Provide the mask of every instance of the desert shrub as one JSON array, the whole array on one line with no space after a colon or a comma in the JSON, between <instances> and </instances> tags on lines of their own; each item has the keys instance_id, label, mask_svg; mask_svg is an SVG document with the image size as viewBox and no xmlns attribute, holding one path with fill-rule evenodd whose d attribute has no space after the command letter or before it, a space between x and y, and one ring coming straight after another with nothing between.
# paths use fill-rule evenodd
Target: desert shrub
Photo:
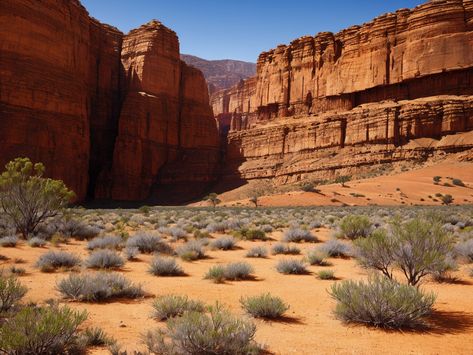
<instances>
[{"instance_id":1,"label":"desert shrub","mask_svg":"<svg viewBox=\"0 0 473 355\"><path fill-rule=\"evenodd\" d=\"M330 257L348 257L350 256L352 251L350 246L338 240L334 239L331 239L319 246L318 249L320 252L324 253Z\"/></svg>"},{"instance_id":2,"label":"desert shrub","mask_svg":"<svg viewBox=\"0 0 473 355\"><path fill-rule=\"evenodd\" d=\"M126 247L134 247L138 248L141 253L152 253L157 252L170 254L174 252L171 247L160 237L156 235L148 233L138 233L127 240Z\"/></svg>"},{"instance_id":3,"label":"desert shrub","mask_svg":"<svg viewBox=\"0 0 473 355\"><path fill-rule=\"evenodd\" d=\"M313 249L308 251L306 256L307 262L311 265L317 265L322 266L327 264L326 259L329 256L317 249Z\"/></svg>"},{"instance_id":4,"label":"desert shrub","mask_svg":"<svg viewBox=\"0 0 473 355\"><path fill-rule=\"evenodd\" d=\"M335 179L335 183L339 183L344 187L347 182L351 181L352 177L350 176L344 175L346 176L339 176Z\"/></svg>"},{"instance_id":5,"label":"desert shrub","mask_svg":"<svg viewBox=\"0 0 473 355\"><path fill-rule=\"evenodd\" d=\"M215 209L217 205L221 203L221 201L218 197L218 194L216 193L210 193L210 194L205 197L204 196L204 201L208 201L213 207Z\"/></svg>"},{"instance_id":6,"label":"desert shrub","mask_svg":"<svg viewBox=\"0 0 473 355\"><path fill-rule=\"evenodd\" d=\"M338 302L334 313L338 318L346 322L364 323L378 327L391 328L414 328L422 325L422 319L431 313L435 298L434 294L425 294L417 288L409 285L403 285L383 276L377 276L370 278L367 282L361 281L345 281L332 285L330 295Z\"/></svg>"},{"instance_id":7,"label":"desert shrub","mask_svg":"<svg viewBox=\"0 0 473 355\"><path fill-rule=\"evenodd\" d=\"M21 267L18 267L14 265L10 266L9 270L11 274L14 274L18 276L21 276L26 274L26 269Z\"/></svg>"},{"instance_id":8,"label":"desert shrub","mask_svg":"<svg viewBox=\"0 0 473 355\"><path fill-rule=\"evenodd\" d=\"M310 231L299 228L290 228L284 233L283 240L285 242L316 242L318 238L314 237Z\"/></svg>"},{"instance_id":9,"label":"desert shrub","mask_svg":"<svg viewBox=\"0 0 473 355\"><path fill-rule=\"evenodd\" d=\"M347 238L352 240L361 237L367 237L371 232L372 228L372 224L367 216L357 215L350 215L344 217L340 223L340 227L341 237Z\"/></svg>"},{"instance_id":10,"label":"desert shrub","mask_svg":"<svg viewBox=\"0 0 473 355\"><path fill-rule=\"evenodd\" d=\"M235 237L236 237L243 240L248 240L252 241L256 240L260 240L264 241L268 239L266 236L265 232L261 229L250 229L242 228L234 233Z\"/></svg>"},{"instance_id":11,"label":"desert shrub","mask_svg":"<svg viewBox=\"0 0 473 355\"><path fill-rule=\"evenodd\" d=\"M101 231L99 228L87 225L83 221L71 218L66 218L62 223L59 229L60 233L64 235L69 237L73 237L79 240L86 240L91 239L97 236Z\"/></svg>"},{"instance_id":12,"label":"desert shrub","mask_svg":"<svg viewBox=\"0 0 473 355\"><path fill-rule=\"evenodd\" d=\"M305 265L303 261L294 259L289 259L285 260L281 260L277 263L276 268L276 269L279 273L286 274L307 274L308 272Z\"/></svg>"},{"instance_id":13,"label":"desert shrub","mask_svg":"<svg viewBox=\"0 0 473 355\"><path fill-rule=\"evenodd\" d=\"M226 224L222 222L217 222L219 223L212 223L208 224L206 228L207 232L212 233L224 233L226 230L227 229L227 225Z\"/></svg>"},{"instance_id":14,"label":"desert shrub","mask_svg":"<svg viewBox=\"0 0 473 355\"><path fill-rule=\"evenodd\" d=\"M152 275L159 276L176 276L183 275L184 273L181 267L177 263L175 259L170 257L161 257L157 256L150 262L150 266L148 270Z\"/></svg>"},{"instance_id":15,"label":"desert shrub","mask_svg":"<svg viewBox=\"0 0 473 355\"><path fill-rule=\"evenodd\" d=\"M465 185L461 179L455 178L453 179L452 180L452 184L458 186L464 187Z\"/></svg>"},{"instance_id":16,"label":"desert shrub","mask_svg":"<svg viewBox=\"0 0 473 355\"><path fill-rule=\"evenodd\" d=\"M433 178L433 182L437 184L441 181L441 176L434 176Z\"/></svg>"},{"instance_id":17,"label":"desert shrub","mask_svg":"<svg viewBox=\"0 0 473 355\"><path fill-rule=\"evenodd\" d=\"M210 267L208 271L204 277L204 279L208 279L213 281L215 283L221 283L225 281L225 267L221 265L217 265Z\"/></svg>"},{"instance_id":18,"label":"desert shrub","mask_svg":"<svg viewBox=\"0 0 473 355\"><path fill-rule=\"evenodd\" d=\"M264 224L259 227L262 232L266 233L270 233L274 231L274 230L273 226L268 224Z\"/></svg>"},{"instance_id":19,"label":"desert shrub","mask_svg":"<svg viewBox=\"0 0 473 355\"><path fill-rule=\"evenodd\" d=\"M465 258L469 262L473 262L473 239L470 239L465 241L461 242L455 246L455 252L459 255Z\"/></svg>"},{"instance_id":20,"label":"desert shrub","mask_svg":"<svg viewBox=\"0 0 473 355\"><path fill-rule=\"evenodd\" d=\"M87 274L72 274L58 282L57 287L59 291L65 298L79 301L92 302L98 302L112 298L138 298L144 296L144 292L141 286L132 283L122 275L117 273L98 273L93 275Z\"/></svg>"},{"instance_id":21,"label":"desert shrub","mask_svg":"<svg viewBox=\"0 0 473 355\"><path fill-rule=\"evenodd\" d=\"M124 255L126 259L130 261L132 260L136 260L136 258L139 254L139 248L135 247L126 247L123 252Z\"/></svg>"},{"instance_id":22,"label":"desert shrub","mask_svg":"<svg viewBox=\"0 0 473 355\"><path fill-rule=\"evenodd\" d=\"M277 255L281 254L288 255L296 255L300 254L300 250L298 247L284 244L280 243L276 243L272 248L271 251L273 255Z\"/></svg>"},{"instance_id":23,"label":"desert shrub","mask_svg":"<svg viewBox=\"0 0 473 355\"><path fill-rule=\"evenodd\" d=\"M61 251L49 251L41 255L36 263L36 267L37 267L43 272L51 272L59 268L70 269L80 264L81 261L79 257L73 254L67 252Z\"/></svg>"},{"instance_id":24,"label":"desert shrub","mask_svg":"<svg viewBox=\"0 0 473 355\"><path fill-rule=\"evenodd\" d=\"M176 251L178 255L182 259L186 261L191 261L205 258L205 251L203 247L203 245L201 241L190 241L185 244L177 248Z\"/></svg>"},{"instance_id":25,"label":"desert shrub","mask_svg":"<svg viewBox=\"0 0 473 355\"><path fill-rule=\"evenodd\" d=\"M206 231L202 231L198 229L196 230L195 230L193 235L195 239L199 239L210 238L210 234Z\"/></svg>"},{"instance_id":26,"label":"desert shrub","mask_svg":"<svg viewBox=\"0 0 473 355\"><path fill-rule=\"evenodd\" d=\"M322 280L334 280L335 278L334 271L332 270L322 270L318 272L317 273L317 277Z\"/></svg>"},{"instance_id":27,"label":"desert shrub","mask_svg":"<svg viewBox=\"0 0 473 355\"><path fill-rule=\"evenodd\" d=\"M253 296L240 299L241 306L247 313L256 318L260 318L275 319L282 317L289 307L283 300L278 297L271 296L269 293L257 296Z\"/></svg>"},{"instance_id":28,"label":"desert shrub","mask_svg":"<svg viewBox=\"0 0 473 355\"><path fill-rule=\"evenodd\" d=\"M226 236L218 238L211 243L211 247L214 249L226 250L230 250L234 248L236 244L236 242L234 238L229 236Z\"/></svg>"},{"instance_id":29,"label":"desert shrub","mask_svg":"<svg viewBox=\"0 0 473 355\"><path fill-rule=\"evenodd\" d=\"M253 271L254 271L253 267L249 264L245 262L234 262L236 263L231 263L227 265L226 264L224 275L225 279L232 280L241 280L248 279Z\"/></svg>"},{"instance_id":30,"label":"desert shrub","mask_svg":"<svg viewBox=\"0 0 473 355\"><path fill-rule=\"evenodd\" d=\"M263 258L267 257L268 252L266 248L261 246L257 246L259 247L254 247L249 250L246 255L246 257L257 258Z\"/></svg>"},{"instance_id":31,"label":"desert shrub","mask_svg":"<svg viewBox=\"0 0 473 355\"><path fill-rule=\"evenodd\" d=\"M205 306L202 302L198 301L190 300L187 296L171 295L167 295L165 296L157 297L153 302L152 306L154 310L152 316L160 321L165 320L179 316L182 316L186 312L205 312Z\"/></svg>"},{"instance_id":32,"label":"desert shrub","mask_svg":"<svg viewBox=\"0 0 473 355\"><path fill-rule=\"evenodd\" d=\"M87 319L87 312L74 311L67 307L49 306L41 307L27 306L22 309L0 327L0 348L4 354L56 354L77 353L78 347L78 327Z\"/></svg>"},{"instance_id":33,"label":"desert shrub","mask_svg":"<svg viewBox=\"0 0 473 355\"><path fill-rule=\"evenodd\" d=\"M183 229L179 227L171 227L169 230L170 235L172 236L174 240L182 239L186 239L187 235L187 232Z\"/></svg>"},{"instance_id":34,"label":"desert shrub","mask_svg":"<svg viewBox=\"0 0 473 355\"><path fill-rule=\"evenodd\" d=\"M89 250L102 249L121 249L123 245L123 239L119 236L105 236L103 237L98 237L91 240L87 243L87 247Z\"/></svg>"},{"instance_id":35,"label":"desert shrub","mask_svg":"<svg viewBox=\"0 0 473 355\"><path fill-rule=\"evenodd\" d=\"M18 242L18 238L15 236L6 236L1 238L0 239L0 246L5 247L16 247L16 246Z\"/></svg>"},{"instance_id":36,"label":"desert shrub","mask_svg":"<svg viewBox=\"0 0 473 355\"><path fill-rule=\"evenodd\" d=\"M20 283L15 277L11 276L7 277L0 274L0 314L7 312L16 307L18 303L23 297L27 293L27 288Z\"/></svg>"},{"instance_id":37,"label":"desert shrub","mask_svg":"<svg viewBox=\"0 0 473 355\"><path fill-rule=\"evenodd\" d=\"M38 237L34 237L29 240L28 239L28 244L32 247L43 247L48 243L43 239Z\"/></svg>"},{"instance_id":38,"label":"desert shrub","mask_svg":"<svg viewBox=\"0 0 473 355\"><path fill-rule=\"evenodd\" d=\"M101 249L103 250L98 250L93 252L86 261L85 263L88 268L109 269L115 269L119 268L123 266L125 262L123 258L121 257L114 251L106 249Z\"/></svg>"},{"instance_id":39,"label":"desert shrub","mask_svg":"<svg viewBox=\"0 0 473 355\"><path fill-rule=\"evenodd\" d=\"M168 321L166 330L160 330L150 331L145 335L144 340L148 350L152 354L171 354L175 355L180 354L208 354L231 355L247 355L258 354L260 351L253 339L256 331L256 326L251 322L234 316L219 305L211 308L209 314L198 312L186 312L180 317L174 318Z\"/></svg>"},{"instance_id":40,"label":"desert shrub","mask_svg":"<svg viewBox=\"0 0 473 355\"><path fill-rule=\"evenodd\" d=\"M447 259L452 252L454 241L452 235L445 231L440 224L429 220L414 219L404 223L397 221L392 223L389 234L379 231L369 238L356 242L358 260L362 266L380 271L387 277L393 279L393 268L399 268L409 284L415 286L426 276L445 267Z\"/></svg>"},{"instance_id":41,"label":"desert shrub","mask_svg":"<svg viewBox=\"0 0 473 355\"><path fill-rule=\"evenodd\" d=\"M323 227L323 224L319 221L312 221L311 223L310 221L309 228L311 229L315 229Z\"/></svg>"},{"instance_id":42,"label":"desert shrub","mask_svg":"<svg viewBox=\"0 0 473 355\"><path fill-rule=\"evenodd\" d=\"M316 192L317 190L315 184L310 182L305 182L307 183L303 183L300 187L302 191L307 192Z\"/></svg>"},{"instance_id":43,"label":"desert shrub","mask_svg":"<svg viewBox=\"0 0 473 355\"><path fill-rule=\"evenodd\" d=\"M103 329L96 327L92 327L94 328L86 328L81 335L83 337L85 345L88 346L98 346L111 345L115 343L115 340L107 335L103 330Z\"/></svg>"},{"instance_id":44,"label":"desert shrub","mask_svg":"<svg viewBox=\"0 0 473 355\"><path fill-rule=\"evenodd\" d=\"M448 205L452 203L454 199L453 199L452 195L448 194L446 194L441 196L441 200L443 204Z\"/></svg>"},{"instance_id":45,"label":"desert shrub","mask_svg":"<svg viewBox=\"0 0 473 355\"><path fill-rule=\"evenodd\" d=\"M55 180L43 177L45 169L44 165L40 163L33 164L28 158L18 158L6 164L6 169L0 176L0 204L4 213L9 217L15 226L17 231L21 233L24 239L28 239L41 222L58 214L71 202L74 197L74 192L68 189L62 180Z\"/></svg>"}]
</instances>

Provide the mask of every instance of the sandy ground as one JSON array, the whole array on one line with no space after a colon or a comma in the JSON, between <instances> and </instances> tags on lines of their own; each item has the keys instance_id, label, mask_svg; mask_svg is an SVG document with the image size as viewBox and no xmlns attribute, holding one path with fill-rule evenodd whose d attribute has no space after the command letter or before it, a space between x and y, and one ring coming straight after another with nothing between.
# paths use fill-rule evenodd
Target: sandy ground
<instances>
[{"instance_id":1,"label":"sandy ground","mask_svg":"<svg viewBox=\"0 0 473 355\"><path fill-rule=\"evenodd\" d=\"M270 256L266 259L255 259L243 258L247 250L253 246L265 244L269 249L281 236L281 232L276 232L271 236L276 240L265 242L238 242L239 249L231 251L208 251L210 258L192 263L179 261L188 276L178 277L156 277L146 273L151 256L144 256L138 262L126 262L122 273L135 282L142 283L146 291L156 296L170 293L187 295L191 298L201 300L211 304L217 301L224 302L235 314L243 314L239 304L240 297L268 292L284 299L291 307L285 320L274 322L257 320L257 341L267 345L270 352L276 354L471 354L473 350L473 279L468 276L468 265L462 265L460 270L454 274L460 280L453 284L440 284L426 281L422 288L437 293L436 314L431 320L435 325L429 332L409 332L387 331L360 326L346 325L334 318L332 311L335 304L326 291L334 281L323 281L316 278L315 273L323 268L332 269L340 280L365 278L367 274L350 259L329 259L332 265L327 267L309 266L311 275L282 275L275 271L276 260L287 258L299 258L303 256ZM89 313L89 318L85 325L101 327L129 350L138 349L141 334L149 329L165 325L150 318L152 298L138 300L97 304L69 303L73 308L86 309ZM24 261L20 266L26 268L27 274L19 278L29 289L25 301L42 302L51 298L60 299L60 295L55 289L56 282L66 276L67 272L42 273L35 269L34 263L47 248L38 249L22 244L15 248L0 248L0 254L11 258L0 266L6 268L19 258ZM211 265L244 260L254 266L256 280L215 284L202 278ZM85 242L72 242L59 248L86 257ZM322 229L313 231L321 241L328 240L330 230ZM105 349L94 349L92 354L103 354L108 353ZM301 244L303 251L317 244ZM402 188L408 192L407 184L402 184ZM391 186L398 185L394 179Z\"/></svg>"},{"instance_id":2,"label":"sandy ground","mask_svg":"<svg viewBox=\"0 0 473 355\"><path fill-rule=\"evenodd\" d=\"M379 205L442 205L441 198L434 196L439 193L452 195L454 199L453 204L473 204L473 162L461 162L450 161L441 163L391 175L348 182L344 188L340 184L324 185L318 186L319 193L298 191L261 197L259 202L261 206L304 206L331 205L338 206L346 204L352 206ZM236 191L227 192L219 196L224 206L253 205L246 199L241 199L237 196L245 195L244 187ZM467 187L454 186L448 177L461 179ZM441 176L442 178L438 186L433 183L433 176ZM193 205L206 205L206 202L200 202ZM444 183L450 184L451 186L444 186Z\"/></svg>"}]
</instances>

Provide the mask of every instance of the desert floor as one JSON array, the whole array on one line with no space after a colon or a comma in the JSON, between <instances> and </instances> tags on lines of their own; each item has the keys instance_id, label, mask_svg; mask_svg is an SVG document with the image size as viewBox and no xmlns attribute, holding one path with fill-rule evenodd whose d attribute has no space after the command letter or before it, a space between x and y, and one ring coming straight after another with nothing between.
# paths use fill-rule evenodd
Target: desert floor
<instances>
[{"instance_id":1,"label":"desert floor","mask_svg":"<svg viewBox=\"0 0 473 355\"><path fill-rule=\"evenodd\" d=\"M273 241L259 242L238 241L238 249L227 251L208 251L209 259L192 262L178 261L188 275L181 277L156 277L147 273L148 263L152 256L141 256L138 261L126 263L121 272L135 282L142 283L145 290L154 296L169 294L183 294L210 304L219 301L228 306L234 313L243 315L239 302L240 297L268 292L284 299L291 306L286 319L273 322L257 320L257 342L267 345L268 352L275 354L449 354L471 354L473 350L473 279L468 274L469 265L462 265L454 275L458 278L455 283L443 284L428 281L422 285L423 290L433 291L438 295L435 314L430 320L432 328L427 331L410 332L390 331L359 326L347 325L334 318L332 311L335 305L328 293L331 284L337 281L324 281L316 278L315 272L324 268L334 270L339 280L366 278L367 272L360 268L353 259L329 259L331 266L309 266L310 275L281 275L275 269L276 260L287 258L302 258L302 256L270 256L265 259L245 258L246 250L257 245L270 246L283 236L278 231L271 234ZM101 327L129 350L140 349L140 335L147 330L165 325L150 318L152 297L132 301L91 304L60 301L78 309L86 309L90 314L85 326ZM33 266L40 254L57 247L34 248L22 243L15 248L0 248L0 253L8 257L0 266L6 268L20 259L24 261L19 265L28 271L19 280L29 288L25 301L43 302L49 299L60 299L60 294L55 289L56 282L66 276L68 272L42 273ZM211 265L243 260L254 266L256 279L251 281L228 282L224 284L215 284L202 278ZM57 248L78 254L84 259L88 254L84 242L73 241ZM330 230L323 228L312 231L322 242L330 238ZM300 244L302 252L320 243ZM105 348L92 350L94 354L109 353Z\"/></svg>"}]
</instances>

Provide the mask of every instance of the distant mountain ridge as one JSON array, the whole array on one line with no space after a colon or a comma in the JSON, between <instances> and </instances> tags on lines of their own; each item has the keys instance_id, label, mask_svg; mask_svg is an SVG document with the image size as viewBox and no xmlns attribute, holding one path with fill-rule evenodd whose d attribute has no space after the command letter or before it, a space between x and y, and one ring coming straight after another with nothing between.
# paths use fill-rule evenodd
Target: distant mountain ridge
<instances>
[{"instance_id":1,"label":"distant mountain ridge","mask_svg":"<svg viewBox=\"0 0 473 355\"><path fill-rule=\"evenodd\" d=\"M181 54L181 59L188 64L202 71L207 81L209 89L209 95L220 90L229 88L235 85L241 81L256 74L256 63L247 62L227 59L221 60L207 60L191 55Z\"/></svg>"}]
</instances>

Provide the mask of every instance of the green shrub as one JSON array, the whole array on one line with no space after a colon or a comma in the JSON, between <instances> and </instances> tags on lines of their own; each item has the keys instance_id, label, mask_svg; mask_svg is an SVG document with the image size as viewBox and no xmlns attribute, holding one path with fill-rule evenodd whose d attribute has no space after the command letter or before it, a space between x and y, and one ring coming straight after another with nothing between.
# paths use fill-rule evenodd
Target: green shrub
<instances>
[{"instance_id":1,"label":"green shrub","mask_svg":"<svg viewBox=\"0 0 473 355\"><path fill-rule=\"evenodd\" d=\"M327 254L323 252L318 249L312 249L307 252L307 254L306 258L309 264L312 265L317 265L322 266L327 265L327 263L326 259L328 256Z\"/></svg>"},{"instance_id":2,"label":"green shrub","mask_svg":"<svg viewBox=\"0 0 473 355\"><path fill-rule=\"evenodd\" d=\"M322 270L317 273L317 277L322 280L334 280L335 278L334 271L330 270Z\"/></svg>"},{"instance_id":3,"label":"green shrub","mask_svg":"<svg viewBox=\"0 0 473 355\"><path fill-rule=\"evenodd\" d=\"M29 306L22 309L0 327L0 348L4 354L56 354L77 353L78 342L78 327L87 319L87 313L72 310L66 306L60 308L56 306L39 307Z\"/></svg>"},{"instance_id":4,"label":"green shrub","mask_svg":"<svg viewBox=\"0 0 473 355\"><path fill-rule=\"evenodd\" d=\"M212 280L215 283L221 283L225 281L225 267L220 265L215 265L210 268L204 277L206 279Z\"/></svg>"},{"instance_id":5,"label":"green shrub","mask_svg":"<svg viewBox=\"0 0 473 355\"><path fill-rule=\"evenodd\" d=\"M158 276L179 276L184 274L183 269L179 266L174 258L166 258L158 256L151 261L150 266L148 271L153 275Z\"/></svg>"},{"instance_id":6,"label":"green shrub","mask_svg":"<svg viewBox=\"0 0 473 355\"><path fill-rule=\"evenodd\" d=\"M152 306L154 310L152 316L160 321L165 320L179 316L182 316L186 312L205 312L205 305L199 301L189 300L187 296L171 295L167 295L156 298L153 302Z\"/></svg>"},{"instance_id":7,"label":"green shrub","mask_svg":"<svg viewBox=\"0 0 473 355\"><path fill-rule=\"evenodd\" d=\"M24 286L13 276L7 277L0 274L0 314L7 312L16 307L19 301L23 298L27 291L27 288Z\"/></svg>"},{"instance_id":8,"label":"green shrub","mask_svg":"<svg viewBox=\"0 0 473 355\"><path fill-rule=\"evenodd\" d=\"M341 236L345 238L352 239L352 240L361 237L367 237L371 232L372 228L372 224L367 216L357 215L350 215L343 218L340 225Z\"/></svg>"},{"instance_id":9,"label":"green shrub","mask_svg":"<svg viewBox=\"0 0 473 355\"><path fill-rule=\"evenodd\" d=\"M281 260L277 263L276 268L277 271L283 274L307 274L308 272L305 265L303 261L292 259L290 260Z\"/></svg>"},{"instance_id":10,"label":"green shrub","mask_svg":"<svg viewBox=\"0 0 473 355\"><path fill-rule=\"evenodd\" d=\"M115 340L107 335L101 328L95 327L93 328L86 328L81 335L84 339L86 346L100 346L111 345L115 343Z\"/></svg>"},{"instance_id":11,"label":"green shrub","mask_svg":"<svg viewBox=\"0 0 473 355\"><path fill-rule=\"evenodd\" d=\"M256 318L260 318L275 319L282 317L289 308L289 306L282 301L279 297L273 297L268 293L257 296L248 297L240 299L240 302L244 310L249 314Z\"/></svg>"},{"instance_id":12,"label":"green shrub","mask_svg":"<svg viewBox=\"0 0 473 355\"><path fill-rule=\"evenodd\" d=\"M259 354L260 350L254 341L256 327L252 322L235 317L226 310L218 306L211 308L209 315L198 312L186 312L180 317L173 318L167 322L167 329L163 330L149 331L144 338L145 345L150 353L158 355L165 354L208 354L231 355L246 355Z\"/></svg>"},{"instance_id":13,"label":"green shrub","mask_svg":"<svg viewBox=\"0 0 473 355\"><path fill-rule=\"evenodd\" d=\"M330 295L338 302L334 313L338 318L346 322L363 323L378 327L391 328L414 328L422 325L422 320L431 313L435 298L434 294L426 294L422 292L417 288L409 285L402 285L391 279L384 277L377 276L369 279L367 282L361 281L345 281L332 285Z\"/></svg>"},{"instance_id":14,"label":"green shrub","mask_svg":"<svg viewBox=\"0 0 473 355\"><path fill-rule=\"evenodd\" d=\"M245 240L251 240L249 241L259 240L264 241L268 239L264 231L260 229L247 229L243 228L239 230L235 232L234 231L234 236L240 239Z\"/></svg>"}]
</instances>

